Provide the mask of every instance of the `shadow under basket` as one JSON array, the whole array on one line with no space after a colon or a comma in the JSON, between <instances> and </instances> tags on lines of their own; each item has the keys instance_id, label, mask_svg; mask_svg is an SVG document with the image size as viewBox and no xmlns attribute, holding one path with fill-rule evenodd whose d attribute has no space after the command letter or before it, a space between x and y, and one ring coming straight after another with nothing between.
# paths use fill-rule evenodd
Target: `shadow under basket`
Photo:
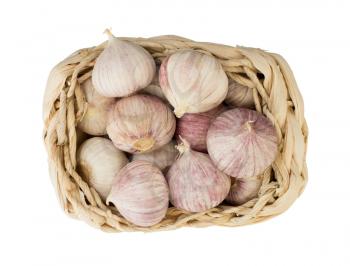
<instances>
[{"instance_id":1,"label":"shadow under basket","mask_svg":"<svg viewBox=\"0 0 350 266\"><path fill-rule=\"evenodd\" d=\"M252 89L254 96L256 110L264 114L273 123L276 128L279 143L277 156L274 162L262 175L263 182L258 197L240 206L231 206L224 202L217 207L201 213L190 213L169 206L166 216L160 223L147 228L135 226L124 219L115 208L105 205L95 190L86 183L76 170L76 154L77 146L83 137L76 129L77 122L82 118L86 105L80 84L91 76L92 70L96 59L106 46L106 41L98 46L77 51L54 67L49 76L43 104L44 134L45 145L48 153L50 175L61 205L66 213L73 217L83 220L93 226L109 232L132 231L153 231L174 229L185 226L199 227L212 225L231 226L239 226L259 222L277 215L289 208L302 192L307 182L307 169L305 159L306 154L308 130L304 115L304 108L303 101L292 72L286 61L279 55L254 48L234 47L218 44L198 42L176 36L161 36L150 38L120 38L140 45L149 51L158 64L167 56L181 49L192 49L213 55L222 65L228 77Z\"/></svg>"}]
</instances>

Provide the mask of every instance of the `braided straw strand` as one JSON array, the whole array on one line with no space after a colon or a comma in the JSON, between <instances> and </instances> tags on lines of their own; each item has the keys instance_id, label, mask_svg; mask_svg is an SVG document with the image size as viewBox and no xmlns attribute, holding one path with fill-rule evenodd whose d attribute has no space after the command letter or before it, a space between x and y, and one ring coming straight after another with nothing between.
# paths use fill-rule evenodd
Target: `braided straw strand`
<instances>
[{"instance_id":1,"label":"braided straw strand","mask_svg":"<svg viewBox=\"0 0 350 266\"><path fill-rule=\"evenodd\" d=\"M304 115L304 103L291 69L285 60L279 55L254 48L242 47L234 47L212 43L196 42L179 36L167 35L148 38L120 38L140 45L150 52L156 62L160 62L167 56L179 50L186 49L198 50L213 56L220 62L228 77L252 89L256 110L264 114L273 124L276 128L279 144L277 157L273 164L261 175L262 183L258 197L240 206L229 206L225 202L215 208L199 213L191 213L170 207L167 212L166 216L160 223L147 228L135 226L124 219L114 207L106 206L95 190L86 183L76 170L76 149L81 137L76 128L77 123L81 120L86 110L86 103L80 87L81 83L90 77L96 59L106 46L106 42L95 47L79 50L68 57L54 67L49 76L43 102L44 142L48 155L50 175L60 203L65 212L71 216L85 221L89 224L106 232L137 231L149 232L174 229L185 226L198 227L217 225L232 227L250 224L262 221L278 215L288 209L303 191L307 181L306 153L308 134L308 130Z\"/></svg>"}]
</instances>

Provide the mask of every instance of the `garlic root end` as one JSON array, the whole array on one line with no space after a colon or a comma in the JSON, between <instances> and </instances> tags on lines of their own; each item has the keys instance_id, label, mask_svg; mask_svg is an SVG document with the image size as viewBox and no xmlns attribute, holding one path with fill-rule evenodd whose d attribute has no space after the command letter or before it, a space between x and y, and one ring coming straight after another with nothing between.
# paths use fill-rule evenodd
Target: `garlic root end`
<instances>
[{"instance_id":1,"label":"garlic root end","mask_svg":"<svg viewBox=\"0 0 350 266\"><path fill-rule=\"evenodd\" d=\"M253 125L255 121L250 121L252 120L248 121L245 123L245 127L248 131L249 132L253 131L252 130L252 123Z\"/></svg>"},{"instance_id":2,"label":"garlic root end","mask_svg":"<svg viewBox=\"0 0 350 266\"><path fill-rule=\"evenodd\" d=\"M183 153L190 150L190 144L183 138L179 135L179 137L182 143L179 143L181 144L175 146L175 147L179 152L180 154L184 154Z\"/></svg>"},{"instance_id":3,"label":"garlic root end","mask_svg":"<svg viewBox=\"0 0 350 266\"><path fill-rule=\"evenodd\" d=\"M145 138L141 138L134 142L133 146L137 151L144 152L150 149L154 146L155 142L155 140L151 137L143 137Z\"/></svg>"},{"instance_id":4,"label":"garlic root end","mask_svg":"<svg viewBox=\"0 0 350 266\"><path fill-rule=\"evenodd\" d=\"M174 112L174 113L177 118L181 118L187 111L187 109L189 108L185 107L181 106L183 107L175 107Z\"/></svg>"}]
</instances>

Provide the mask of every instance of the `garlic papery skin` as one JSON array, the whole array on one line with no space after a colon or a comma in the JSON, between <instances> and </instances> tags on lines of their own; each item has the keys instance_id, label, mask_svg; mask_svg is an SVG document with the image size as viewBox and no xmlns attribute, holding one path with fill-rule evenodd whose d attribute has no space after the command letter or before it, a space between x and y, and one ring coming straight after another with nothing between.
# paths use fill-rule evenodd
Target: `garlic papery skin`
<instances>
[{"instance_id":1,"label":"garlic papery skin","mask_svg":"<svg viewBox=\"0 0 350 266\"><path fill-rule=\"evenodd\" d=\"M231 177L231 188L229 193L226 198L226 201L236 206L241 205L247 202L252 199L257 197L262 183L261 179L257 177L245 178L237 178Z\"/></svg>"},{"instance_id":2,"label":"garlic papery skin","mask_svg":"<svg viewBox=\"0 0 350 266\"><path fill-rule=\"evenodd\" d=\"M207 148L206 140L207 136L207 132L209 128L211 121L218 115L228 109L222 104L209 111L202 113L196 113L194 114L188 113L183 116L177 120L177 126L175 134L178 140L181 135L190 145L191 149L202 152L206 152Z\"/></svg>"},{"instance_id":3,"label":"garlic papery skin","mask_svg":"<svg viewBox=\"0 0 350 266\"><path fill-rule=\"evenodd\" d=\"M139 92L144 93L155 96L161 99L166 101L166 99L164 95L160 86L152 84L151 84Z\"/></svg>"},{"instance_id":4,"label":"garlic papery skin","mask_svg":"<svg viewBox=\"0 0 350 266\"><path fill-rule=\"evenodd\" d=\"M212 162L207 154L202 153L191 150L187 141L183 139L183 143L176 147L180 150L180 155L179 157L170 168L166 175L169 186L170 194L170 202L177 208L191 212L202 212L217 206L225 199L230 189L230 178L225 174L217 169Z\"/></svg>"},{"instance_id":5,"label":"garlic papery skin","mask_svg":"<svg viewBox=\"0 0 350 266\"><path fill-rule=\"evenodd\" d=\"M214 108L223 102L227 94L228 88L228 79L220 63L214 57L197 51L189 50L183 50L175 53L166 58L162 63L160 68L159 81L164 94L167 99L174 108L174 112L177 117L181 117L186 113L196 113L205 112Z\"/></svg>"},{"instance_id":6,"label":"garlic papery skin","mask_svg":"<svg viewBox=\"0 0 350 266\"><path fill-rule=\"evenodd\" d=\"M159 68L157 68L156 71L156 73L151 83L145 88L140 91L142 93L150 94L151 95L156 96L161 99L166 101L166 98L162 91L162 90L159 83Z\"/></svg>"},{"instance_id":7,"label":"garlic papery skin","mask_svg":"<svg viewBox=\"0 0 350 266\"><path fill-rule=\"evenodd\" d=\"M169 199L169 190L165 178L160 170L149 162L143 161L133 161L125 166L118 174L113 182L111 191L107 199L107 203L113 203L124 218L134 224L143 227L151 226L161 221L165 216L167 211Z\"/></svg>"},{"instance_id":8,"label":"garlic papery skin","mask_svg":"<svg viewBox=\"0 0 350 266\"><path fill-rule=\"evenodd\" d=\"M215 165L222 171L231 176L239 178L256 176L262 173L274 161L277 154L277 147L278 143L276 130L271 121L258 112L249 109L241 108L237 108L224 112L214 119L209 128L207 136L207 144L208 152Z\"/></svg>"},{"instance_id":9,"label":"garlic papery skin","mask_svg":"<svg viewBox=\"0 0 350 266\"><path fill-rule=\"evenodd\" d=\"M100 94L107 97L124 97L132 94L141 89L146 87L152 80L155 74L155 63L149 52L140 46L130 42L117 39L108 30L109 40L107 46L97 59L92 72L92 77L93 85Z\"/></svg>"},{"instance_id":10,"label":"garlic papery skin","mask_svg":"<svg viewBox=\"0 0 350 266\"><path fill-rule=\"evenodd\" d=\"M110 111L107 128L108 135L111 139L116 147L124 151L131 153L137 153L148 152L155 150L168 143L172 138L174 134L176 126L176 120L170 108L157 97L143 94L138 94L118 100Z\"/></svg>"},{"instance_id":11,"label":"garlic papery skin","mask_svg":"<svg viewBox=\"0 0 350 266\"><path fill-rule=\"evenodd\" d=\"M111 141L105 138L99 137L94 137L85 141L80 147L77 154L78 172L81 173L90 186L94 187L104 201L107 197L111 189L112 183L113 180L118 173L128 162L126 155L115 147Z\"/></svg>"},{"instance_id":12,"label":"garlic papery skin","mask_svg":"<svg viewBox=\"0 0 350 266\"><path fill-rule=\"evenodd\" d=\"M106 134L106 129L108 113L109 110L115 101L115 99L106 97L99 95L93 87L91 77L81 84L81 88L85 96L87 103L87 108L85 113L81 121L77 125L80 130L88 134L95 136L101 136Z\"/></svg>"},{"instance_id":13,"label":"garlic papery skin","mask_svg":"<svg viewBox=\"0 0 350 266\"><path fill-rule=\"evenodd\" d=\"M172 141L167 144L163 146L158 149L148 153L135 154L133 155L131 160L133 161L140 160L147 161L151 163L160 169L163 173L167 171L169 167L173 164L175 160L178 155L178 151L175 147L175 143L176 142Z\"/></svg>"},{"instance_id":14,"label":"garlic papery skin","mask_svg":"<svg viewBox=\"0 0 350 266\"><path fill-rule=\"evenodd\" d=\"M231 79L228 87L228 91L227 95L225 99L225 103L233 107L239 107L252 108L255 106L253 94L253 89L252 89L237 82Z\"/></svg>"}]
</instances>

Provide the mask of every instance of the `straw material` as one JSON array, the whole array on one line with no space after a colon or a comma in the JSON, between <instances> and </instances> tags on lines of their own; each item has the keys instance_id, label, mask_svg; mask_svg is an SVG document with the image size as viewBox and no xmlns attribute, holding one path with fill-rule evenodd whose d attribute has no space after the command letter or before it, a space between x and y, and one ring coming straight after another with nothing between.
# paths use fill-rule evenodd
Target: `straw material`
<instances>
[{"instance_id":1,"label":"straw material","mask_svg":"<svg viewBox=\"0 0 350 266\"><path fill-rule=\"evenodd\" d=\"M86 103L79 84L90 77L96 59L105 46L106 42L96 47L79 50L54 67L49 76L43 104L43 117L45 125L44 138L49 160L50 175L56 190L61 205L66 213L73 217L83 220L96 227L109 232L132 231L153 231L174 229L184 226L200 227L209 225L238 226L259 222L282 213L289 208L302 192L307 182L307 169L305 161L308 131L304 115L303 101L292 72L287 63L280 55L253 48L227 46L218 44L197 42L177 36L161 36L150 38L121 38L141 45L151 53L158 64L167 56L180 49L194 49L213 55L219 60L228 76L234 80L251 88L254 93L256 109L270 119L277 129L279 144L279 150L277 158L270 168L265 171L261 177L263 181L258 198L252 200L241 206L230 206L225 203L217 207L201 213L190 213L170 207L165 218L158 224L148 228L139 227L129 223L120 215L116 209L106 206L94 189L88 185L76 171L76 155L77 145L83 140L80 133L76 130L77 121L80 121L86 109Z\"/></svg>"}]
</instances>

